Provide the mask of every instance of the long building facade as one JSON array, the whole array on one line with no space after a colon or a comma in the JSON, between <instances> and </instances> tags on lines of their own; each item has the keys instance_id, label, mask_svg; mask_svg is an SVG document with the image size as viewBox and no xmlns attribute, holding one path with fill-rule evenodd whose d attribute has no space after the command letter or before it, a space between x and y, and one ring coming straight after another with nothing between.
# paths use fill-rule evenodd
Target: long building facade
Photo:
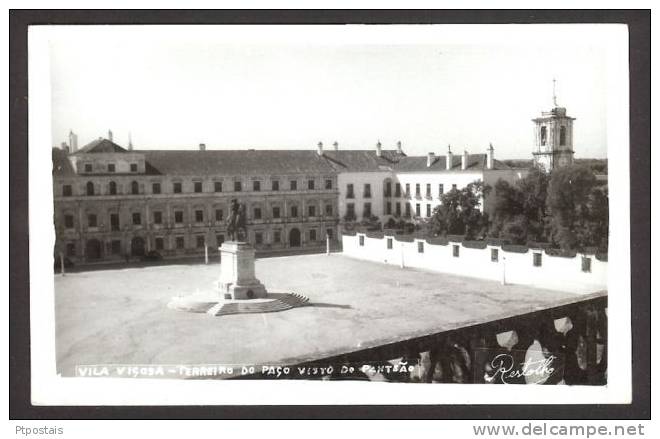
<instances>
[{"instance_id":1,"label":"long building facade","mask_svg":"<svg viewBox=\"0 0 660 439\"><path fill-rule=\"evenodd\" d=\"M384 222L391 218L429 217L445 191L462 187L476 180L494 183L499 178L514 180L522 176L494 159L492 147L486 154L466 154L456 158L449 152L447 156L407 157L398 144L395 150L383 150L379 142L373 150L324 150L320 143L315 150L206 150L202 144L198 150L136 150L123 148L108 138L100 138L78 150L68 152L68 146L53 149L56 250L76 263L122 260L155 252L164 257L197 256L208 250L215 251L227 237L226 222L230 201L235 198L246 205L249 235L247 240L262 251L305 248L324 245L327 238L337 241L342 222L357 221L375 216Z\"/></svg>"}]
</instances>

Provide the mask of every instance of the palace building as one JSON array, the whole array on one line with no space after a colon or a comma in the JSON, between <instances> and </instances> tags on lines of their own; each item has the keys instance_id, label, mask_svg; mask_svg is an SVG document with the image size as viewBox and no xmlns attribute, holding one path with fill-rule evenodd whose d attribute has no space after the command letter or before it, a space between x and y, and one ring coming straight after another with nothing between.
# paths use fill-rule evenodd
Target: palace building
<instances>
[{"instance_id":1,"label":"palace building","mask_svg":"<svg viewBox=\"0 0 660 439\"><path fill-rule=\"evenodd\" d=\"M376 216L384 223L390 218L429 217L445 191L462 187L477 179L493 185L500 177L512 181L522 176L521 170L513 170L495 159L492 146L483 154L463 154L457 157L449 150L446 156L409 157L403 152L400 141L394 150L384 150L379 142L373 150L340 150L337 143L327 151L320 142L315 150L207 150L202 143L197 150L134 150L130 141L127 150L113 142L111 131L106 138L99 138L78 150L76 134L70 133L70 145L52 149L57 250L76 263L123 260L128 256L140 257L154 250L164 257L179 257L203 254L207 247L215 252L226 236L226 219L230 200L236 198L246 205L249 242L262 251L304 248L324 245L326 238L337 241L342 221L360 220ZM488 200L484 200L482 208L488 209Z\"/></svg>"}]
</instances>

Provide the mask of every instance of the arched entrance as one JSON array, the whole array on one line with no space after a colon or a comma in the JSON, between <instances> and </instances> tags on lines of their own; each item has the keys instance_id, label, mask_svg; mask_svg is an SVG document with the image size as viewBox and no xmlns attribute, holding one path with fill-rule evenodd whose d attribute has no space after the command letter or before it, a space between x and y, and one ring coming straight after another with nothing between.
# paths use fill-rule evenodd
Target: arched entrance
<instances>
[{"instance_id":1,"label":"arched entrance","mask_svg":"<svg viewBox=\"0 0 660 439\"><path fill-rule=\"evenodd\" d=\"M97 260L101 258L102 247L100 241L96 239L91 239L86 241L85 255L87 260Z\"/></svg>"},{"instance_id":2,"label":"arched entrance","mask_svg":"<svg viewBox=\"0 0 660 439\"><path fill-rule=\"evenodd\" d=\"M301 245L301 233L299 229L295 228L294 228L290 230L289 235L289 246L292 247L300 247Z\"/></svg>"},{"instance_id":3,"label":"arched entrance","mask_svg":"<svg viewBox=\"0 0 660 439\"><path fill-rule=\"evenodd\" d=\"M141 237L134 237L131 241L131 255L134 256L144 256L145 254L145 242L143 238Z\"/></svg>"}]
</instances>

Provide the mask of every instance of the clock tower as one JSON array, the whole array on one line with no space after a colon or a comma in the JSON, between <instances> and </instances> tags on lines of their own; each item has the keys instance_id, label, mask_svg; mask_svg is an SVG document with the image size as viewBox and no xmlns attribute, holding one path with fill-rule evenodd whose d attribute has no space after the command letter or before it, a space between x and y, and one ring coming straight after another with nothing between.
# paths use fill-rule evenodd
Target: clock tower
<instances>
[{"instance_id":1,"label":"clock tower","mask_svg":"<svg viewBox=\"0 0 660 439\"><path fill-rule=\"evenodd\" d=\"M573 122L575 118L569 117L566 112L566 108L558 106L555 91L555 82L553 79L553 108L547 112L542 112L541 116L532 120L535 124L535 147L533 153L535 166L543 169L547 172L551 171L555 168L569 166L573 163Z\"/></svg>"}]
</instances>

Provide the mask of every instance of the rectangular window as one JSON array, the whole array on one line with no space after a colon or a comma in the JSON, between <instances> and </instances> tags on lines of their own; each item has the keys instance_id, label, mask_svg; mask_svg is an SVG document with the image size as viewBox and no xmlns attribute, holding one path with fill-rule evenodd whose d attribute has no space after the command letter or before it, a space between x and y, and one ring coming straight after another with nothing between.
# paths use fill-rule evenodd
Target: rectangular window
<instances>
[{"instance_id":1,"label":"rectangular window","mask_svg":"<svg viewBox=\"0 0 660 439\"><path fill-rule=\"evenodd\" d=\"M354 188L353 184L347 184L347 187L346 198L354 198Z\"/></svg>"},{"instance_id":2,"label":"rectangular window","mask_svg":"<svg viewBox=\"0 0 660 439\"><path fill-rule=\"evenodd\" d=\"M115 255L120 254L121 252L121 241L119 240L112 240L111 243L111 253Z\"/></svg>"},{"instance_id":3,"label":"rectangular window","mask_svg":"<svg viewBox=\"0 0 660 439\"><path fill-rule=\"evenodd\" d=\"M327 190L331 190L332 188L332 179L326 179L325 182L325 189Z\"/></svg>"},{"instance_id":4,"label":"rectangular window","mask_svg":"<svg viewBox=\"0 0 660 439\"><path fill-rule=\"evenodd\" d=\"M260 220L262 217L262 212L260 207L255 207L253 210L253 218L256 220Z\"/></svg>"},{"instance_id":5,"label":"rectangular window","mask_svg":"<svg viewBox=\"0 0 660 439\"><path fill-rule=\"evenodd\" d=\"M138 172L138 165L136 164L130 164L130 172Z\"/></svg>"},{"instance_id":6,"label":"rectangular window","mask_svg":"<svg viewBox=\"0 0 660 439\"><path fill-rule=\"evenodd\" d=\"M334 238L333 237L333 229L329 228L327 229L326 230L326 236L330 239Z\"/></svg>"},{"instance_id":7,"label":"rectangular window","mask_svg":"<svg viewBox=\"0 0 660 439\"><path fill-rule=\"evenodd\" d=\"M309 190L314 190L315 188L315 180L311 179L309 179L307 183L308 189Z\"/></svg>"},{"instance_id":8,"label":"rectangular window","mask_svg":"<svg viewBox=\"0 0 660 439\"><path fill-rule=\"evenodd\" d=\"M387 249L393 249L393 238L387 238Z\"/></svg>"},{"instance_id":9,"label":"rectangular window","mask_svg":"<svg viewBox=\"0 0 660 439\"><path fill-rule=\"evenodd\" d=\"M430 197L429 198L432 196L431 193L431 184L426 184L426 197Z\"/></svg>"},{"instance_id":10,"label":"rectangular window","mask_svg":"<svg viewBox=\"0 0 660 439\"><path fill-rule=\"evenodd\" d=\"M325 207L325 215L328 216L332 216L333 214L333 208L332 204L326 204Z\"/></svg>"},{"instance_id":11,"label":"rectangular window","mask_svg":"<svg viewBox=\"0 0 660 439\"><path fill-rule=\"evenodd\" d=\"M73 229L74 227L74 219L73 215L66 215L64 216L64 220L65 228L68 229Z\"/></svg>"},{"instance_id":12,"label":"rectangular window","mask_svg":"<svg viewBox=\"0 0 660 439\"><path fill-rule=\"evenodd\" d=\"M195 182L194 183L194 192L197 193L201 193L203 188L202 187L202 182L197 181Z\"/></svg>"},{"instance_id":13,"label":"rectangular window","mask_svg":"<svg viewBox=\"0 0 660 439\"><path fill-rule=\"evenodd\" d=\"M444 186L443 184L439 184L439 195L443 195L444 193Z\"/></svg>"},{"instance_id":14,"label":"rectangular window","mask_svg":"<svg viewBox=\"0 0 660 439\"><path fill-rule=\"evenodd\" d=\"M113 213L109 215L111 216L110 217L111 231L118 231L120 228L119 218L119 214Z\"/></svg>"},{"instance_id":15,"label":"rectangular window","mask_svg":"<svg viewBox=\"0 0 660 439\"><path fill-rule=\"evenodd\" d=\"M315 207L317 207L313 205L309 205L308 208L308 216L310 217L314 217L316 216L316 212Z\"/></svg>"},{"instance_id":16,"label":"rectangular window","mask_svg":"<svg viewBox=\"0 0 660 439\"><path fill-rule=\"evenodd\" d=\"M371 198L371 186L369 183L365 183L367 184L364 184L364 198Z\"/></svg>"},{"instance_id":17,"label":"rectangular window","mask_svg":"<svg viewBox=\"0 0 660 439\"><path fill-rule=\"evenodd\" d=\"M202 235L197 235L196 238L196 247L199 248L204 248L205 246L205 237Z\"/></svg>"},{"instance_id":18,"label":"rectangular window","mask_svg":"<svg viewBox=\"0 0 660 439\"><path fill-rule=\"evenodd\" d=\"M364 235L360 235L359 238L359 246L364 246Z\"/></svg>"},{"instance_id":19,"label":"rectangular window","mask_svg":"<svg viewBox=\"0 0 660 439\"><path fill-rule=\"evenodd\" d=\"M408 197L410 196L410 185L411 184L407 183L405 185L405 196Z\"/></svg>"},{"instance_id":20,"label":"rectangular window","mask_svg":"<svg viewBox=\"0 0 660 439\"><path fill-rule=\"evenodd\" d=\"M72 186L70 185L63 185L62 190L62 195L66 197L72 196Z\"/></svg>"},{"instance_id":21,"label":"rectangular window","mask_svg":"<svg viewBox=\"0 0 660 439\"><path fill-rule=\"evenodd\" d=\"M395 207L395 212L396 216L400 216L401 214L401 204L400 202L396 202Z\"/></svg>"},{"instance_id":22,"label":"rectangular window","mask_svg":"<svg viewBox=\"0 0 660 439\"><path fill-rule=\"evenodd\" d=\"M401 195L401 185L400 183L396 183L395 186L395 197L400 197Z\"/></svg>"},{"instance_id":23,"label":"rectangular window","mask_svg":"<svg viewBox=\"0 0 660 439\"><path fill-rule=\"evenodd\" d=\"M260 181L256 180L254 180L253 183L253 191L259 192L261 189Z\"/></svg>"},{"instance_id":24,"label":"rectangular window","mask_svg":"<svg viewBox=\"0 0 660 439\"><path fill-rule=\"evenodd\" d=\"M281 232L279 231L274 231L273 239L274 243L280 243L281 241Z\"/></svg>"},{"instance_id":25,"label":"rectangular window","mask_svg":"<svg viewBox=\"0 0 660 439\"><path fill-rule=\"evenodd\" d=\"M203 210L195 210L195 222L198 223L202 223L204 220Z\"/></svg>"},{"instance_id":26,"label":"rectangular window","mask_svg":"<svg viewBox=\"0 0 660 439\"><path fill-rule=\"evenodd\" d=\"M298 210L297 206L291 206L291 216L292 218L296 218L298 215Z\"/></svg>"},{"instance_id":27,"label":"rectangular window","mask_svg":"<svg viewBox=\"0 0 660 439\"><path fill-rule=\"evenodd\" d=\"M459 245L455 244L456 245L452 245L452 253L453 257L454 257L458 258L460 255L460 249Z\"/></svg>"},{"instance_id":28,"label":"rectangular window","mask_svg":"<svg viewBox=\"0 0 660 439\"><path fill-rule=\"evenodd\" d=\"M91 173L92 171L92 165L90 164L85 164L84 167L84 172L87 173Z\"/></svg>"},{"instance_id":29,"label":"rectangular window","mask_svg":"<svg viewBox=\"0 0 660 439\"><path fill-rule=\"evenodd\" d=\"M173 185L173 192L176 193L182 193L182 183L180 182L174 182Z\"/></svg>"},{"instance_id":30,"label":"rectangular window","mask_svg":"<svg viewBox=\"0 0 660 439\"><path fill-rule=\"evenodd\" d=\"M363 210L363 217L365 218L369 218L372 216L371 203L364 203Z\"/></svg>"},{"instance_id":31,"label":"rectangular window","mask_svg":"<svg viewBox=\"0 0 660 439\"><path fill-rule=\"evenodd\" d=\"M155 246L156 250L163 250L164 248L164 239L160 237L156 237L158 238L155 238Z\"/></svg>"},{"instance_id":32,"label":"rectangular window","mask_svg":"<svg viewBox=\"0 0 660 439\"><path fill-rule=\"evenodd\" d=\"M498 262L499 260L499 250L497 249L491 249L491 262Z\"/></svg>"},{"instance_id":33,"label":"rectangular window","mask_svg":"<svg viewBox=\"0 0 660 439\"><path fill-rule=\"evenodd\" d=\"M415 196L418 197L421 195L421 190L420 185L421 184L417 183L415 185Z\"/></svg>"},{"instance_id":34,"label":"rectangular window","mask_svg":"<svg viewBox=\"0 0 660 439\"><path fill-rule=\"evenodd\" d=\"M234 191L237 192L241 192L242 190L242 182L240 181L235 181L234 184Z\"/></svg>"},{"instance_id":35,"label":"rectangular window","mask_svg":"<svg viewBox=\"0 0 660 439\"><path fill-rule=\"evenodd\" d=\"M281 215L280 211L280 207L275 206L275 207L272 208L272 217L275 219L279 219Z\"/></svg>"},{"instance_id":36,"label":"rectangular window","mask_svg":"<svg viewBox=\"0 0 660 439\"><path fill-rule=\"evenodd\" d=\"M215 220L218 222L223 220L223 210L221 209L216 209L215 212Z\"/></svg>"},{"instance_id":37,"label":"rectangular window","mask_svg":"<svg viewBox=\"0 0 660 439\"><path fill-rule=\"evenodd\" d=\"M138 212L134 212L132 215L132 221L133 225L140 225L141 223L141 214Z\"/></svg>"},{"instance_id":38,"label":"rectangular window","mask_svg":"<svg viewBox=\"0 0 660 439\"><path fill-rule=\"evenodd\" d=\"M225 239L224 234L218 234L220 235L216 235L216 242L218 247L220 247L224 241Z\"/></svg>"},{"instance_id":39,"label":"rectangular window","mask_svg":"<svg viewBox=\"0 0 660 439\"><path fill-rule=\"evenodd\" d=\"M175 239L175 244L177 249L184 249L185 245L184 237L182 236L177 236Z\"/></svg>"},{"instance_id":40,"label":"rectangular window","mask_svg":"<svg viewBox=\"0 0 660 439\"><path fill-rule=\"evenodd\" d=\"M295 180L291 180L290 183L290 190L292 191L296 191L297 189L297 181Z\"/></svg>"},{"instance_id":41,"label":"rectangular window","mask_svg":"<svg viewBox=\"0 0 660 439\"><path fill-rule=\"evenodd\" d=\"M540 253L533 253L533 266L537 267L541 267L542 265L542 254Z\"/></svg>"},{"instance_id":42,"label":"rectangular window","mask_svg":"<svg viewBox=\"0 0 660 439\"><path fill-rule=\"evenodd\" d=\"M346 216L349 218L355 218L355 207L354 203L348 203L347 206L347 211Z\"/></svg>"},{"instance_id":43,"label":"rectangular window","mask_svg":"<svg viewBox=\"0 0 660 439\"><path fill-rule=\"evenodd\" d=\"M259 245L263 243L263 233L261 232L255 232L255 244Z\"/></svg>"},{"instance_id":44,"label":"rectangular window","mask_svg":"<svg viewBox=\"0 0 660 439\"><path fill-rule=\"evenodd\" d=\"M88 217L88 227L97 227L97 218L96 214L89 214Z\"/></svg>"},{"instance_id":45,"label":"rectangular window","mask_svg":"<svg viewBox=\"0 0 660 439\"><path fill-rule=\"evenodd\" d=\"M418 253L424 253L424 242L418 241L417 245L417 249Z\"/></svg>"},{"instance_id":46,"label":"rectangular window","mask_svg":"<svg viewBox=\"0 0 660 439\"><path fill-rule=\"evenodd\" d=\"M452 184L452 190L457 190L457 184Z\"/></svg>"},{"instance_id":47,"label":"rectangular window","mask_svg":"<svg viewBox=\"0 0 660 439\"><path fill-rule=\"evenodd\" d=\"M272 191L279 191L279 180L273 180L271 184Z\"/></svg>"},{"instance_id":48,"label":"rectangular window","mask_svg":"<svg viewBox=\"0 0 660 439\"><path fill-rule=\"evenodd\" d=\"M69 257L75 257L76 255L76 248L74 243L67 243L66 248L66 255Z\"/></svg>"},{"instance_id":49,"label":"rectangular window","mask_svg":"<svg viewBox=\"0 0 660 439\"><path fill-rule=\"evenodd\" d=\"M218 181L215 181L214 184L214 192L222 192L222 182Z\"/></svg>"},{"instance_id":50,"label":"rectangular window","mask_svg":"<svg viewBox=\"0 0 660 439\"><path fill-rule=\"evenodd\" d=\"M160 194L161 192L161 184L159 183L152 183L152 193L155 194Z\"/></svg>"},{"instance_id":51,"label":"rectangular window","mask_svg":"<svg viewBox=\"0 0 660 439\"><path fill-rule=\"evenodd\" d=\"M385 189L384 193L385 197L391 197L391 191L392 185L390 181L386 182Z\"/></svg>"},{"instance_id":52,"label":"rectangular window","mask_svg":"<svg viewBox=\"0 0 660 439\"><path fill-rule=\"evenodd\" d=\"M392 204L389 200L387 203L386 201L386 213L387 215L391 215L392 209Z\"/></svg>"},{"instance_id":53,"label":"rectangular window","mask_svg":"<svg viewBox=\"0 0 660 439\"><path fill-rule=\"evenodd\" d=\"M421 207L420 203L416 203L415 208L415 214L417 217L421 216Z\"/></svg>"},{"instance_id":54,"label":"rectangular window","mask_svg":"<svg viewBox=\"0 0 660 439\"><path fill-rule=\"evenodd\" d=\"M431 206L430 204L426 204L426 217L431 217Z\"/></svg>"},{"instance_id":55,"label":"rectangular window","mask_svg":"<svg viewBox=\"0 0 660 439\"><path fill-rule=\"evenodd\" d=\"M411 215L411 207L410 203L405 203L405 215L406 217L410 217Z\"/></svg>"},{"instance_id":56,"label":"rectangular window","mask_svg":"<svg viewBox=\"0 0 660 439\"><path fill-rule=\"evenodd\" d=\"M115 164L108 164L107 167L108 172L110 173L114 173L115 171Z\"/></svg>"},{"instance_id":57,"label":"rectangular window","mask_svg":"<svg viewBox=\"0 0 660 439\"><path fill-rule=\"evenodd\" d=\"M310 231L309 229L309 240L312 241L316 241L317 237L317 232L315 229L311 229Z\"/></svg>"},{"instance_id":58,"label":"rectangular window","mask_svg":"<svg viewBox=\"0 0 660 439\"><path fill-rule=\"evenodd\" d=\"M582 257L581 264L581 268L582 272L591 272L591 258L589 257Z\"/></svg>"},{"instance_id":59,"label":"rectangular window","mask_svg":"<svg viewBox=\"0 0 660 439\"><path fill-rule=\"evenodd\" d=\"M175 219L175 223L183 223L183 212L184 211L178 210L174 212Z\"/></svg>"},{"instance_id":60,"label":"rectangular window","mask_svg":"<svg viewBox=\"0 0 660 439\"><path fill-rule=\"evenodd\" d=\"M162 212L158 211L154 211L153 214L153 220L154 224L162 224Z\"/></svg>"}]
</instances>

